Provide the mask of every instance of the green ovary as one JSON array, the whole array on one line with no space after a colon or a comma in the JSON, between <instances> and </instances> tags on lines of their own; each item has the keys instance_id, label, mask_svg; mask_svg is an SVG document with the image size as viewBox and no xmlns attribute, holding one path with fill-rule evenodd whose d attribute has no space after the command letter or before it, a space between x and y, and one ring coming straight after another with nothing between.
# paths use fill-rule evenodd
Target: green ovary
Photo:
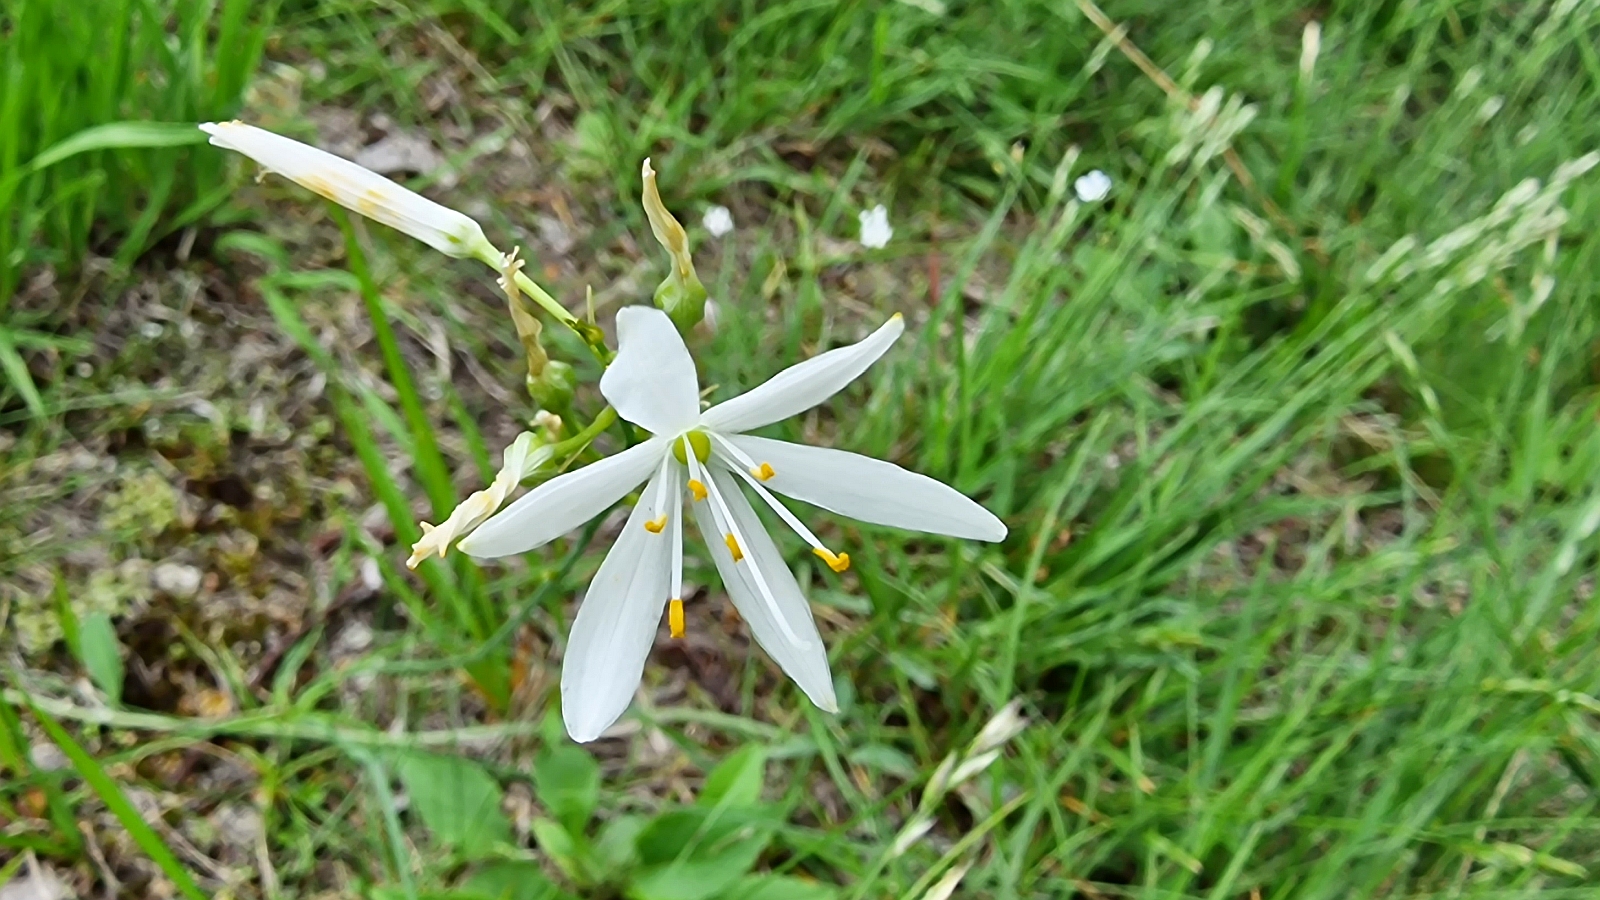
<instances>
[{"instance_id":1,"label":"green ovary","mask_svg":"<svg viewBox=\"0 0 1600 900\"><path fill-rule=\"evenodd\" d=\"M699 462L704 463L708 461L711 452L710 437L700 430L686 432L682 437L674 441L672 445L672 453L679 463L687 466L687 453L686 446L692 448L695 456Z\"/></svg>"}]
</instances>

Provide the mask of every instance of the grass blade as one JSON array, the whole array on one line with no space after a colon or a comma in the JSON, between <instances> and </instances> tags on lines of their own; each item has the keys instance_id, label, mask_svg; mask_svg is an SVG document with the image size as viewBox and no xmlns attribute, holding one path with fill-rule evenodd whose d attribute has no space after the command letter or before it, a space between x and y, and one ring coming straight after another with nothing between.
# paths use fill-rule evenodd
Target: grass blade
<instances>
[{"instance_id":1,"label":"grass blade","mask_svg":"<svg viewBox=\"0 0 1600 900\"><path fill-rule=\"evenodd\" d=\"M86 750L55 720L30 703L33 715L50 738L67 757L80 776L118 820L141 850L160 868L182 895L193 900L205 900L206 895L172 852L140 814L118 785Z\"/></svg>"}]
</instances>

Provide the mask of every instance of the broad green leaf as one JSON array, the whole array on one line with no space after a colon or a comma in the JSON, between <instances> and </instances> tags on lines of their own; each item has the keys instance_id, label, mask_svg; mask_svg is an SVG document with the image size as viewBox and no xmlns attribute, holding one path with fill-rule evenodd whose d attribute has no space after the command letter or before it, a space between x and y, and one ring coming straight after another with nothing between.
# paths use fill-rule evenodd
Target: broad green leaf
<instances>
[{"instance_id":1,"label":"broad green leaf","mask_svg":"<svg viewBox=\"0 0 1600 900\"><path fill-rule=\"evenodd\" d=\"M458 895L464 898L470 897L476 900L553 900L566 896L545 874L535 861L502 861L488 864L478 869L457 888Z\"/></svg>"},{"instance_id":2,"label":"broad green leaf","mask_svg":"<svg viewBox=\"0 0 1600 900\"><path fill-rule=\"evenodd\" d=\"M687 854L701 854L715 852L750 834L759 834L769 838L780 818L775 810L766 806L755 807L710 809L703 807L687 807L660 814L644 827L634 845L639 851L639 861L645 865L663 865Z\"/></svg>"},{"instance_id":3,"label":"broad green leaf","mask_svg":"<svg viewBox=\"0 0 1600 900\"><path fill-rule=\"evenodd\" d=\"M534 761L532 774L537 797L572 835L582 834L598 802L600 779L599 766L588 752L570 743L549 745Z\"/></svg>"},{"instance_id":4,"label":"broad green leaf","mask_svg":"<svg viewBox=\"0 0 1600 900\"><path fill-rule=\"evenodd\" d=\"M478 763L457 757L415 753L404 755L397 760L395 768L410 798L411 807L438 840L473 853L494 843L511 843L511 829L501 809L502 792L498 783Z\"/></svg>"},{"instance_id":5,"label":"broad green leaf","mask_svg":"<svg viewBox=\"0 0 1600 900\"><path fill-rule=\"evenodd\" d=\"M727 756L708 774L696 802L703 806L749 807L759 803L768 751L764 746L751 744L740 748Z\"/></svg>"},{"instance_id":6,"label":"broad green leaf","mask_svg":"<svg viewBox=\"0 0 1600 900\"><path fill-rule=\"evenodd\" d=\"M102 690L113 705L120 705L124 672L120 646L110 617L101 611L90 614L81 621L79 632L79 647L80 659L95 684Z\"/></svg>"},{"instance_id":7,"label":"broad green leaf","mask_svg":"<svg viewBox=\"0 0 1600 900\"><path fill-rule=\"evenodd\" d=\"M539 849L568 877L576 881L583 881L586 873L580 858L581 850L576 840L558 823L548 818L535 818L530 826Z\"/></svg>"},{"instance_id":8,"label":"broad green leaf","mask_svg":"<svg viewBox=\"0 0 1600 900\"><path fill-rule=\"evenodd\" d=\"M703 900L720 895L736 882L753 867L768 843L771 833L764 829L755 833L708 852L695 852L683 859L652 867L641 873L629 886L627 893L634 900Z\"/></svg>"},{"instance_id":9,"label":"broad green leaf","mask_svg":"<svg viewBox=\"0 0 1600 900\"><path fill-rule=\"evenodd\" d=\"M745 877L734 884L723 896L728 900L834 900L838 895L837 887L831 885L789 876L765 874Z\"/></svg>"},{"instance_id":10,"label":"broad green leaf","mask_svg":"<svg viewBox=\"0 0 1600 900\"><path fill-rule=\"evenodd\" d=\"M637 839L648 821L643 815L623 815L607 821L601 828L595 844L596 863L613 872L623 871L638 863Z\"/></svg>"}]
</instances>

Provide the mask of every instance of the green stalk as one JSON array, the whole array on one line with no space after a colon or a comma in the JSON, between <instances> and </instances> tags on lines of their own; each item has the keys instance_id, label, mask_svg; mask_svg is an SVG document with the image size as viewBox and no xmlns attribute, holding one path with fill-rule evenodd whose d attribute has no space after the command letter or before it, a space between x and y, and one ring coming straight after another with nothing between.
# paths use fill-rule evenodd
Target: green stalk
<instances>
[{"instance_id":1,"label":"green stalk","mask_svg":"<svg viewBox=\"0 0 1600 900\"><path fill-rule=\"evenodd\" d=\"M68 759L85 782L123 826L127 834L170 880L178 892L191 900L205 900L205 894L161 838L144 819L117 783L67 731L36 704L27 703L41 727Z\"/></svg>"},{"instance_id":2,"label":"green stalk","mask_svg":"<svg viewBox=\"0 0 1600 900\"><path fill-rule=\"evenodd\" d=\"M516 286L563 324L572 330L583 340L597 360L603 365L607 365L614 357L614 353L605 345L603 332L592 323L579 320L564 308L550 294L520 271L515 274Z\"/></svg>"},{"instance_id":3,"label":"green stalk","mask_svg":"<svg viewBox=\"0 0 1600 900\"><path fill-rule=\"evenodd\" d=\"M358 401L344 388L333 360L313 336L288 298L266 278L261 285L263 296L280 327L330 376L329 396L344 431L368 475L373 490L387 512L401 546L408 546L420 538L420 530L413 520L409 502L390 472ZM433 595L445 599L459 627L466 627L475 640L481 640L488 629L476 617L461 586L451 576L451 570L436 558L424 561L417 570ZM504 653L463 666L491 702L501 709L509 699L509 684ZM423 619L423 624L438 642L447 648L457 642L454 635L437 620Z\"/></svg>"},{"instance_id":4,"label":"green stalk","mask_svg":"<svg viewBox=\"0 0 1600 900\"><path fill-rule=\"evenodd\" d=\"M348 216L336 203L329 206L344 237L349 266L358 283L390 381L398 394L401 410L411 434L417 475L432 504L434 516L447 517L456 502L447 466L437 444L429 418L401 353L396 336L388 320L378 288L372 276Z\"/></svg>"}]
</instances>

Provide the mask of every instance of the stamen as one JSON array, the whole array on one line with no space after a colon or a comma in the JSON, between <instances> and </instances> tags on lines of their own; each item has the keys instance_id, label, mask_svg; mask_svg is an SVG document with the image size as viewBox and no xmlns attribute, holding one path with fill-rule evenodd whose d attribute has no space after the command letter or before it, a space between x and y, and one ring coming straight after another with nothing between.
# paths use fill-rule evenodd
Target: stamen
<instances>
[{"instance_id":1,"label":"stamen","mask_svg":"<svg viewBox=\"0 0 1600 900\"><path fill-rule=\"evenodd\" d=\"M651 508L652 518L643 523L645 529L652 534L661 534L668 520L667 505L669 496L676 496L674 476L669 457L664 456L657 476L653 483L656 489ZM645 497L641 496L640 503L645 502Z\"/></svg>"},{"instance_id":2,"label":"stamen","mask_svg":"<svg viewBox=\"0 0 1600 900\"><path fill-rule=\"evenodd\" d=\"M711 434L722 454L737 462L739 467L748 470L754 475L759 467L753 458L741 450L729 440L721 435L713 432ZM730 464L730 468L736 467Z\"/></svg>"},{"instance_id":3,"label":"stamen","mask_svg":"<svg viewBox=\"0 0 1600 900\"><path fill-rule=\"evenodd\" d=\"M729 533L725 535L725 542L730 551L734 562L739 562L743 560L744 555L733 533Z\"/></svg>"},{"instance_id":4,"label":"stamen","mask_svg":"<svg viewBox=\"0 0 1600 900\"><path fill-rule=\"evenodd\" d=\"M849 569L850 558L848 553L835 554L825 548L819 547L813 549L814 554L823 559L830 568L837 573L842 573Z\"/></svg>"},{"instance_id":5,"label":"stamen","mask_svg":"<svg viewBox=\"0 0 1600 900\"><path fill-rule=\"evenodd\" d=\"M759 482L763 480L753 470L748 473L724 457L720 459L730 470L741 476L763 501L793 530L812 547L815 554L826 562L833 571L841 573L849 568L849 555L845 553L836 554L824 546L814 534L768 490ZM720 436L717 443L725 450L737 452L736 448Z\"/></svg>"},{"instance_id":6,"label":"stamen","mask_svg":"<svg viewBox=\"0 0 1600 900\"><path fill-rule=\"evenodd\" d=\"M676 469L669 477L674 480L670 496L676 514L671 517L671 546L670 550L671 570L671 592L669 596L673 598L681 598L683 593L683 556L682 551L683 539L682 508L681 495L676 486Z\"/></svg>"},{"instance_id":7,"label":"stamen","mask_svg":"<svg viewBox=\"0 0 1600 900\"><path fill-rule=\"evenodd\" d=\"M777 474L769 462L761 462L759 466L750 470L752 475L762 482L768 481Z\"/></svg>"},{"instance_id":8,"label":"stamen","mask_svg":"<svg viewBox=\"0 0 1600 900\"><path fill-rule=\"evenodd\" d=\"M752 558L743 571L748 573L758 594L768 607L772 619L782 632L785 638L795 644L805 643L794 631L785 617L767 581L756 558ZM707 471L704 476L712 486L709 492L710 504L713 519L717 527L732 538L735 546L744 542L730 510L716 487L714 477ZM691 473L700 474L701 465L696 462L690 464Z\"/></svg>"},{"instance_id":9,"label":"stamen","mask_svg":"<svg viewBox=\"0 0 1600 900\"><path fill-rule=\"evenodd\" d=\"M685 619L683 601L679 598L675 597L670 600L669 609L669 626L671 637L675 639L682 639L685 634Z\"/></svg>"},{"instance_id":10,"label":"stamen","mask_svg":"<svg viewBox=\"0 0 1600 900\"><path fill-rule=\"evenodd\" d=\"M692 478L686 483L693 497L696 502L703 501L706 499L708 492L705 484L697 479Z\"/></svg>"}]
</instances>

